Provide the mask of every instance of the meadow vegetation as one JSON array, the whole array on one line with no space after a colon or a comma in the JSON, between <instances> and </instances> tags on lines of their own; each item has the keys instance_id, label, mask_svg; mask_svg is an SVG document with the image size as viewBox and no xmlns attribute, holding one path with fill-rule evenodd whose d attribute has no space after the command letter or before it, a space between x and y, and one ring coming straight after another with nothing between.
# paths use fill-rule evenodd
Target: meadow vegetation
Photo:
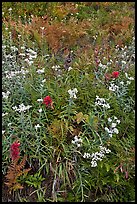
<instances>
[{"instance_id":1,"label":"meadow vegetation","mask_svg":"<svg viewBox=\"0 0 137 204\"><path fill-rule=\"evenodd\" d=\"M135 15L134 2L10 2L2 2L2 9L2 177L2 202L117 202L135 202L135 79Z\"/></svg>"}]
</instances>

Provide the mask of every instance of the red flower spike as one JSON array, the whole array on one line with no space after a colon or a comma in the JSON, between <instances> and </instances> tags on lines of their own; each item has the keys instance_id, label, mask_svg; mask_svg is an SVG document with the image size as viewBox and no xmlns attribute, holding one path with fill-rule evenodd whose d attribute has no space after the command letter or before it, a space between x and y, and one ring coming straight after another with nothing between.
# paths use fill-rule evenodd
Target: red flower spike
<instances>
[{"instance_id":1,"label":"red flower spike","mask_svg":"<svg viewBox=\"0 0 137 204\"><path fill-rule=\"evenodd\" d=\"M43 100L43 104L45 104L47 108L52 108L53 110L53 102L50 96L46 96Z\"/></svg>"},{"instance_id":2,"label":"red flower spike","mask_svg":"<svg viewBox=\"0 0 137 204\"><path fill-rule=\"evenodd\" d=\"M13 143L10 147L10 151L11 159L14 160L18 158L20 153L20 148L19 150L20 143L16 141L16 142Z\"/></svg>"},{"instance_id":3,"label":"red flower spike","mask_svg":"<svg viewBox=\"0 0 137 204\"><path fill-rule=\"evenodd\" d=\"M118 71L114 71L113 73L112 71L112 76L113 78L117 78L119 76L119 72Z\"/></svg>"}]
</instances>

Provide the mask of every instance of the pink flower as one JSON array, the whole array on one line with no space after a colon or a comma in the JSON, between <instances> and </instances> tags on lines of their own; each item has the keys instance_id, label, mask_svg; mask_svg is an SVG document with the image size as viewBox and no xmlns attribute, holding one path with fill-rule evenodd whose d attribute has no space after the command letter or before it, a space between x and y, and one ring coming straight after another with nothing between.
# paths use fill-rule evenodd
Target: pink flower
<instances>
[{"instance_id":1,"label":"pink flower","mask_svg":"<svg viewBox=\"0 0 137 204\"><path fill-rule=\"evenodd\" d=\"M50 96L46 96L43 100L43 104L45 104L48 109L49 107L53 109L53 102Z\"/></svg>"},{"instance_id":2,"label":"pink flower","mask_svg":"<svg viewBox=\"0 0 137 204\"><path fill-rule=\"evenodd\" d=\"M20 153L20 148L19 150L20 143L17 141L15 141L10 147L10 153L12 160L14 160L18 158Z\"/></svg>"},{"instance_id":3,"label":"pink flower","mask_svg":"<svg viewBox=\"0 0 137 204\"><path fill-rule=\"evenodd\" d=\"M119 76L119 72L118 71L114 71L113 73L112 71L112 76L113 78L117 78Z\"/></svg>"}]
</instances>

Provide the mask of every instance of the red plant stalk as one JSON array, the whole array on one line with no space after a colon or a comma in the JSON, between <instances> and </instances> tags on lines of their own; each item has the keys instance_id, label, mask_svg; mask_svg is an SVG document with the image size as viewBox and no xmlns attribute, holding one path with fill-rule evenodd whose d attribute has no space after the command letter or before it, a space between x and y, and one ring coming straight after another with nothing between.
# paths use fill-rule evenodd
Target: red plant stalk
<instances>
[{"instance_id":1,"label":"red plant stalk","mask_svg":"<svg viewBox=\"0 0 137 204\"><path fill-rule=\"evenodd\" d=\"M10 147L10 155L12 160L14 160L18 158L19 158L20 150L19 148L20 144L18 141L15 141Z\"/></svg>"},{"instance_id":2,"label":"red plant stalk","mask_svg":"<svg viewBox=\"0 0 137 204\"><path fill-rule=\"evenodd\" d=\"M46 96L43 100L43 104L45 104L47 108L51 108L54 109L53 104L53 102L50 96Z\"/></svg>"}]
</instances>

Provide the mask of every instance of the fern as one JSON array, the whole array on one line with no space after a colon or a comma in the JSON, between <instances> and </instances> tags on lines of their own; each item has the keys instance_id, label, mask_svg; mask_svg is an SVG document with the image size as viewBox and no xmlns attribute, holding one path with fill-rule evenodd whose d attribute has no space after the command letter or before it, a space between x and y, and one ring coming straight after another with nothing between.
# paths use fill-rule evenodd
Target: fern
<instances>
[{"instance_id":1,"label":"fern","mask_svg":"<svg viewBox=\"0 0 137 204\"><path fill-rule=\"evenodd\" d=\"M18 177L19 177L24 174L29 172L31 169L32 168L24 169L24 168L27 157L25 155L20 163L18 163L19 158L18 157L15 161L14 159L11 164L8 168L7 175L5 176L7 180L8 181L4 183L8 186L10 195L13 189L14 192L15 191L18 189L23 189L23 185L22 187L20 183L18 183L18 179L17 181Z\"/></svg>"}]
</instances>

